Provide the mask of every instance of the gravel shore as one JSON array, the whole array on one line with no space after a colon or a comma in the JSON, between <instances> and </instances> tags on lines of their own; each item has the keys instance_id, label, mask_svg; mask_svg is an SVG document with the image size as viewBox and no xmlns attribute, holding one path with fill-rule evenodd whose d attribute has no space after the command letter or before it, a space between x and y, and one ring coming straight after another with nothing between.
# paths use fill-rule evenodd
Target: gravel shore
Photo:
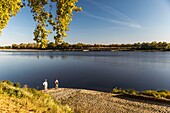
<instances>
[{"instance_id":1,"label":"gravel shore","mask_svg":"<svg viewBox=\"0 0 170 113\"><path fill-rule=\"evenodd\" d=\"M155 102L149 100L145 100L129 98L127 97L123 98L117 95L114 95L110 93L101 92L89 90L77 89L60 88L56 90L54 89L52 89L48 90L48 93L54 97L57 101L64 105L68 105L69 106L77 113L170 113L170 105L169 103L165 103Z\"/></svg>"}]
</instances>

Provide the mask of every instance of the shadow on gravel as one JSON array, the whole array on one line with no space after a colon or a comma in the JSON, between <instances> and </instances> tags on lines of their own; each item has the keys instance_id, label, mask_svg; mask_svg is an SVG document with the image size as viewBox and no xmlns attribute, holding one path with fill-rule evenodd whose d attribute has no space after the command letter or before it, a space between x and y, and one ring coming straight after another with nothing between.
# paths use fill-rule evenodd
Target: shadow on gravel
<instances>
[{"instance_id":1,"label":"shadow on gravel","mask_svg":"<svg viewBox=\"0 0 170 113\"><path fill-rule=\"evenodd\" d=\"M129 100L131 101L144 103L157 105L162 106L170 107L170 100L166 99L154 98L155 97L143 96L131 95L125 94L122 94L118 95L113 95L113 97L114 97L122 99Z\"/></svg>"}]
</instances>

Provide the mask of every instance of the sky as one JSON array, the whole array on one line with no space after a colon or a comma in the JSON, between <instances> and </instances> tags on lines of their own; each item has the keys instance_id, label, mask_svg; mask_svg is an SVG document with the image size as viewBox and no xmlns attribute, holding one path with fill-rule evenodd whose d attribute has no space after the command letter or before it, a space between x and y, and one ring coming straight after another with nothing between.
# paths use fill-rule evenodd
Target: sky
<instances>
[{"instance_id":1,"label":"sky","mask_svg":"<svg viewBox=\"0 0 170 113\"><path fill-rule=\"evenodd\" d=\"M170 0L79 0L77 5L82 7L83 11L78 13L74 13L73 21L71 23L69 27L70 31L66 33L69 35L63 40L69 43L76 43L97 44L104 44L127 43L144 42L161 41L165 41L170 42ZM0 37L0 46L9 45L13 43L17 43L18 44L23 43L34 42L33 39L34 38L33 33L36 25L32 18L32 15L29 8L24 8L18 13L16 17L12 17L9 22L7 26L3 31L3 33ZM54 41L52 33L48 38L50 41Z\"/></svg>"}]
</instances>

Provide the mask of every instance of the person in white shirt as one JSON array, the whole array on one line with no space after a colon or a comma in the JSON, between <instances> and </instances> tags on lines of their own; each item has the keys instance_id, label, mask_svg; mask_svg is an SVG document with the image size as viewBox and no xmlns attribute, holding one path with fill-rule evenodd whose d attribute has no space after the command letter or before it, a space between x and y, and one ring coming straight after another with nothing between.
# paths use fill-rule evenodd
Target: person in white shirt
<instances>
[{"instance_id":1,"label":"person in white shirt","mask_svg":"<svg viewBox=\"0 0 170 113\"><path fill-rule=\"evenodd\" d=\"M44 89L46 92L48 88L48 83L46 78L44 82L43 81Z\"/></svg>"},{"instance_id":2,"label":"person in white shirt","mask_svg":"<svg viewBox=\"0 0 170 113\"><path fill-rule=\"evenodd\" d=\"M55 89L57 89L59 85L59 82L57 78L55 81L55 85L56 85Z\"/></svg>"}]
</instances>

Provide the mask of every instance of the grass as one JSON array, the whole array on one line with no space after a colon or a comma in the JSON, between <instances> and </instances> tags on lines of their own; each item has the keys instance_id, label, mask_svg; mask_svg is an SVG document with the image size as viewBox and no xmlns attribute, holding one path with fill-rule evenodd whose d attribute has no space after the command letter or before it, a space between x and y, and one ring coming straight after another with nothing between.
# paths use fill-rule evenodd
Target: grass
<instances>
[{"instance_id":1,"label":"grass","mask_svg":"<svg viewBox=\"0 0 170 113\"><path fill-rule=\"evenodd\" d=\"M114 88L113 91L114 94L123 94L138 95L142 95L149 96L157 98L161 98L170 99L170 91L166 90L162 90L158 91L154 90L148 90L140 92L137 91L132 89L123 90L123 89Z\"/></svg>"},{"instance_id":2,"label":"grass","mask_svg":"<svg viewBox=\"0 0 170 113\"><path fill-rule=\"evenodd\" d=\"M148 90L141 92L141 94L149 96L152 96L158 98L163 98L170 99L170 91L166 90L154 91L156 90Z\"/></svg>"},{"instance_id":3,"label":"grass","mask_svg":"<svg viewBox=\"0 0 170 113\"><path fill-rule=\"evenodd\" d=\"M0 112L10 112L10 113L14 112L27 113L31 112L38 113L72 113L72 110L67 106L63 106L56 102L52 97L45 93L38 91L34 89L28 88L20 88L20 84L19 83L13 84L12 82L8 81L1 81L0 84Z\"/></svg>"}]
</instances>

